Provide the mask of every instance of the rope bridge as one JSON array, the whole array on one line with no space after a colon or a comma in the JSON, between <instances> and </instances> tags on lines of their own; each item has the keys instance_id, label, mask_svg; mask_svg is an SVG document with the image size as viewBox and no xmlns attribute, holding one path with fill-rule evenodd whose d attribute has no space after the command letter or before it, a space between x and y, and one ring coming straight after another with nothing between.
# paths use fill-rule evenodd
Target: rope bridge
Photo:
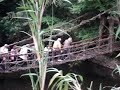
<instances>
[{"instance_id":1,"label":"rope bridge","mask_svg":"<svg viewBox=\"0 0 120 90\"><path fill-rule=\"evenodd\" d=\"M54 55L55 51L48 52L46 57L48 61L48 65L50 68L50 66L63 64L69 62L84 60L96 57L97 55L101 55L109 53L116 51L119 51L120 49L120 41L115 41L115 42L111 44L110 39L111 41L111 37L106 37L108 38L98 39L99 38L83 41L75 42L68 48L63 49L63 48L59 51L62 52L56 55L55 54ZM18 71L31 69L34 68L38 68L38 61L37 61L35 53L28 53L27 55L33 56L32 58L28 58L28 60L20 60L18 57L21 55L15 55L16 59L13 61L10 60L11 55L10 54L6 54L8 55L6 56L8 59L8 60L0 62L0 73L9 73ZM58 59L61 59L61 61L58 61ZM1 54L0 56L2 56ZM65 52L66 51L68 52Z\"/></svg>"},{"instance_id":2,"label":"rope bridge","mask_svg":"<svg viewBox=\"0 0 120 90\"><path fill-rule=\"evenodd\" d=\"M65 31L70 32L81 26L98 18L100 18L99 35L100 36L93 39L84 40L76 42L73 42L71 46L69 48L65 48L58 51L53 51L53 50L49 52L45 52L45 57L47 58L48 62L48 67L56 65L58 65L70 62L79 61L88 59L96 57L97 55L101 55L114 52L115 51L119 51L120 49L120 41L115 41L114 36L114 25L115 21L114 21L113 17L109 18L108 20L103 17L105 13L106 13L112 9L115 8L113 7L103 12L98 14L93 17L88 18L90 19L84 20L83 19L83 18L88 16L89 15L88 13L82 16L78 17L77 18L70 21L65 24L54 26L55 29L61 29ZM8 59L3 61L1 61L0 64L0 73L10 73L19 71L24 70L33 69L38 68L38 60L36 59L36 55L35 53L31 53L25 54L29 56L31 57L26 60L21 60L19 57L23 55L13 55L13 56L9 53L7 54L0 54L0 59L1 57L5 57ZM109 23L108 27L109 35L103 37L103 31L105 24L105 22L107 22ZM8 45L10 46L25 42L30 41L31 41L32 37L29 38L24 40L23 40L19 42L15 42L15 43ZM15 60L11 60L10 58L14 56L15 58ZM59 35L57 33L56 35L52 35L52 37L55 37ZM57 52L59 52L59 54L54 54ZM61 61L59 60L60 58L61 60ZM93 16L92 13L91 15ZM48 34L49 36L49 33Z\"/></svg>"}]
</instances>

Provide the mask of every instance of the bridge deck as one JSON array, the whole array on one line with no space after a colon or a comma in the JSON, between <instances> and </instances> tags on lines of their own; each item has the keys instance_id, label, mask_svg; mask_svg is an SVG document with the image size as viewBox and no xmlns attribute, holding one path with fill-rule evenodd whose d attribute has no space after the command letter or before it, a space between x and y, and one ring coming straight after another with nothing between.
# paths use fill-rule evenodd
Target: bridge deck
<instances>
[{"instance_id":1,"label":"bridge deck","mask_svg":"<svg viewBox=\"0 0 120 90\"><path fill-rule=\"evenodd\" d=\"M86 44L85 42L83 43L80 42L80 43L75 44L68 48L67 49L70 52L64 53L62 53L58 55L54 56L54 52L50 52L48 58L47 56L48 62L48 66L58 65L63 64L69 62L77 61L80 60L84 60L96 57L98 55L100 55L110 53L114 51L119 51L120 49L120 42L115 42L112 46L114 47L110 48L111 47L109 43L110 38L105 38L100 40L96 39L94 41L90 41L89 43L89 40ZM16 59L16 61L12 61L12 63L10 60L6 61L0 63L0 73L9 73L18 71L22 70L26 70L32 68L38 68L38 63L36 59L35 58L31 60L20 60L20 61ZM62 60L63 61L58 61L54 58L61 58ZM64 51L65 49L61 49L61 51Z\"/></svg>"}]
</instances>

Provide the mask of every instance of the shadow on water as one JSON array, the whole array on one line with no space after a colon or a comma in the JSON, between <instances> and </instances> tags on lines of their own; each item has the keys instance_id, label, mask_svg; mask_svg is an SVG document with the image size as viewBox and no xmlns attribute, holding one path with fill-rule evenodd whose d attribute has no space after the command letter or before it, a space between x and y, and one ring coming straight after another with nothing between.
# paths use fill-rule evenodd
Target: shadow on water
<instances>
[{"instance_id":1,"label":"shadow on water","mask_svg":"<svg viewBox=\"0 0 120 90\"><path fill-rule=\"evenodd\" d=\"M84 80L82 86L83 90L87 90L87 87L89 87L91 82L92 80L93 82L92 90L100 90L98 89L101 82L103 87L108 86L120 86L120 81L119 83L120 78L119 80L114 79L111 75L112 70L109 70L100 66L90 62L91 61L83 61L83 62L68 64L61 65L59 66L54 66L60 70L61 69L65 72L63 73L68 73L73 72L77 74L81 74L83 76ZM24 77L20 78L20 73L18 76L17 74L19 73L14 73L10 76L11 75L5 75L4 77L4 75L0 77L0 90L32 90L31 88L31 84L29 78ZM47 81L49 81L49 80L51 76L51 75L48 74L46 82ZM110 88L106 88L103 90L110 90ZM46 88L45 90L47 90Z\"/></svg>"}]
</instances>

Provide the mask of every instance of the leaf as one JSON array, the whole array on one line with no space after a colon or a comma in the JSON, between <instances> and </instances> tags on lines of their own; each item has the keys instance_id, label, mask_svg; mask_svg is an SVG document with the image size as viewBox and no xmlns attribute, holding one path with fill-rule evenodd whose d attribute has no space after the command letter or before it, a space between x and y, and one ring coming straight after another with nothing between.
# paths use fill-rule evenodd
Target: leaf
<instances>
[{"instance_id":1,"label":"leaf","mask_svg":"<svg viewBox=\"0 0 120 90\"><path fill-rule=\"evenodd\" d=\"M59 70L55 68L49 68L48 67L47 72L59 72Z\"/></svg>"},{"instance_id":2,"label":"leaf","mask_svg":"<svg viewBox=\"0 0 120 90\"><path fill-rule=\"evenodd\" d=\"M120 66L116 64L116 68L112 71L112 77L114 73L119 73L120 76Z\"/></svg>"},{"instance_id":3,"label":"leaf","mask_svg":"<svg viewBox=\"0 0 120 90\"><path fill-rule=\"evenodd\" d=\"M80 75L77 75L73 73L68 73L68 74L66 74L65 76L61 75L58 77L58 80L56 80L57 81L57 83L55 82L55 84L53 84L53 86L51 90L53 90L55 88L57 90L59 89L59 90L68 90L68 87L70 87L72 90L81 90L81 85L79 84L78 79L77 79L78 77L81 78L81 76ZM82 80L82 79L81 79ZM55 87L56 86L56 87Z\"/></svg>"},{"instance_id":4,"label":"leaf","mask_svg":"<svg viewBox=\"0 0 120 90\"><path fill-rule=\"evenodd\" d=\"M0 0L0 2L1 2L5 0Z\"/></svg>"},{"instance_id":5,"label":"leaf","mask_svg":"<svg viewBox=\"0 0 120 90\"><path fill-rule=\"evenodd\" d=\"M99 90L102 90L102 84L100 82Z\"/></svg>"},{"instance_id":6,"label":"leaf","mask_svg":"<svg viewBox=\"0 0 120 90\"><path fill-rule=\"evenodd\" d=\"M21 77L26 76L39 76L35 73L29 73L21 75Z\"/></svg>"},{"instance_id":7,"label":"leaf","mask_svg":"<svg viewBox=\"0 0 120 90\"><path fill-rule=\"evenodd\" d=\"M40 31L39 35L42 36L45 32L46 31Z\"/></svg>"},{"instance_id":8,"label":"leaf","mask_svg":"<svg viewBox=\"0 0 120 90\"><path fill-rule=\"evenodd\" d=\"M57 85L61 80L61 78L59 78L52 86L51 90L55 90L54 87L55 89Z\"/></svg>"},{"instance_id":9,"label":"leaf","mask_svg":"<svg viewBox=\"0 0 120 90\"><path fill-rule=\"evenodd\" d=\"M58 76L62 75L62 71L61 70L53 76L50 81L48 86L52 86L51 85Z\"/></svg>"},{"instance_id":10,"label":"leaf","mask_svg":"<svg viewBox=\"0 0 120 90\"><path fill-rule=\"evenodd\" d=\"M90 87L86 89L91 90L92 90L93 82L94 81L91 81L90 86Z\"/></svg>"},{"instance_id":11,"label":"leaf","mask_svg":"<svg viewBox=\"0 0 120 90\"><path fill-rule=\"evenodd\" d=\"M68 85L66 81L64 85L64 90L69 90L68 87Z\"/></svg>"},{"instance_id":12,"label":"leaf","mask_svg":"<svg viewBox=\"0 0 120 90\"><path fill-rule=\"evenodd\" d=\"M78 3L80 3L86 0L78 0Z\"/></svg>"},{"instance_id":13,"label":"leaf","mask_svg":"<svg viewBox=\"0 0 120 90\"><path fill-rule=\"evenodd\" d=\"M69 36L70 36L68 33L60 29L53 29L53 31L58 31L63 33Z\"/></svg>"},{"instance_id":14,"label":"leaf","mask_svg":"<svg viewBox=\"0 0 120 90\"><path fill-rule=\"evenodd\" d=\"M24 31L19 31L31 37L31 36L33 36L28 33Z\"/></svg>"},{"instance_id":15,"label":"leaf","mask_svg":"<svg viewBox=\"0 0 120 90\"><path fill-rule=\"evenodd\" d=\"M57 89L62 90L64 89L62 89L65 81L63 81L65 80L61 78L61 80L58 84L56 88Z\"/></svg>"},{"instance_id":16,"label":"leaf","mask_svg":"<svg viewBox=\"0 0 120 90\"><path fill-rule=\"evenodd\" d=\"M69 3L69 4L73 4L68 0L62 0Z\"/></svg>"},{"instance_id":17,"label":"leaf","mask_svg":"<svg viewBox=\"0 0 120 90\"><path fill-rule=\"evenodd\" d=\"M73 73L69 73L68 75L69 77L69 75L73 77L77 80L77 76L81 81L83 81L83 77L81 75L77 75Z\"/></svg>"},{"instance_id":18,"label":"leaf","mask_svg":"<svg viewBox=\"0 0 120 90\"><path fill-rule=\"evenodd\" d=\"M31 21L32 19L31 18L23 17L12 17L14 18L27 20Z\"/></svg>"},{"instance_id":19,"label":"leaf","mask_svg":"<svg viewBox=\"0 0 120 90\"><path fill-rule=\"evenodd\" d=\"M78 75L78 76L83 83L83 77L80 75Z\"/></svg>"},{"instance_id":20,"label":"leaf","mask_svg":"<svg viewBox=\"0 0 120 90\"><path fill-rule=\"evenodd\" d=\"M116 58L120 57L120 52L116 57Z\"/></svg>"},{"instance_id":21,"label":"leaf","mask_svg":"<svg viewBox=\"0 0 120 90\"><path fill-rule=\"evenodd\" d=\"M120 75L120 66L119 65L115 65L117 66L117 69Z\"/></svg>"},{"instance_id":22,"label":"leaf","mask_svg":"<svg viewBox=\"0 0 120 90\"><path fill-rule=\"evenodd\" d=\"M120 33L120 24L116 32L116 39Z\"/></svg>"}]
</instances>

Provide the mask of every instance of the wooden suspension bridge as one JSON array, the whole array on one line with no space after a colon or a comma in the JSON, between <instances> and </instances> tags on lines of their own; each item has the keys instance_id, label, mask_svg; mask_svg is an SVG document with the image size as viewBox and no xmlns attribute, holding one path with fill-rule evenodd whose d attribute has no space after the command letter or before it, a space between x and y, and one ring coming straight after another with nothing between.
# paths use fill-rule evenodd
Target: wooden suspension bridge
<instances>
[{"instance_id":1,"label":"wooden suspension bridge","mask_svg":"<svg viewBox=\"0 0 120 90\"><path fill-rule=\"evenodd\" d=\"M48 62L48 66L58 65L66 63L71 62L77 61L84 60L96 57L96 56L106 54L111 53L115 51L119 51L120 49L120 41L117 41L115 40L114 29L115 20L112 17L107 21L109 24L108 30L109 34L104 37L103 36L103 31L105 26L106 20L103 16L100 20L99 32L99 36L97 38L86 40L79 41L77 42L73 42L71 46L69 48L65 48L60 50L61 53L57 55L54 55L54 51L52 51L48 52L47 58ZM11 55L9 54L7 54L7 56L8 60L0 62L0 73L10 73L18 71L31 69L38 68L38 62L36 58L35 57L31 59L25 60L20 60L17 58L13 61L10 60ZM35 56L35 54L33 53L28 53L28 55L32 55ZM60 58L61 60L62 61L57 61L56 58ZM16 57L18 57L21 55L16 55ZM64 51L68 51L66 52L64 54ZM118 24L120 24L119 22ZM0 56L2 56L1 54Z\"/></svg>"},{"instance_id":2,"label":"wooden suspension bridge","mask_svg":"<svg viewBox=\"0 0 120 90\"><path fill-rule=\"evenodd\" d=\"M89 42L88 40L86 43L82 43L78 44L80 42L76 42L78 43L71 46L69 48L65 48L69 51L66 53L62 53L58 55L54 56L53 51L49 52L49 56L47 57L48 61L48 66L58 65L63 64L69 62L84 60L96 57L96 56L105 54L120 50L120 42L118 41L117 41L112 44L110 44L110 42L111 38L106 38L102 39L99 39L101 40L95 39L96 40ZM14 61L12 61L9 59L6 61L0 63L0 72L2 73L13 72L18 71L25 70L33 68L38 68L38 62L35 58L28 60L20 60L16 58L16 60ZM62 58L62 60L60 61L58 61L54 58ZM28 53L29 55L34 54L32 53ZM8 55L7 55L8 58L12 56ZM66 49L61 49L61 51L63 51ZM17 57L21 55L16 55Z\"/></svg>"}]
</instances>

